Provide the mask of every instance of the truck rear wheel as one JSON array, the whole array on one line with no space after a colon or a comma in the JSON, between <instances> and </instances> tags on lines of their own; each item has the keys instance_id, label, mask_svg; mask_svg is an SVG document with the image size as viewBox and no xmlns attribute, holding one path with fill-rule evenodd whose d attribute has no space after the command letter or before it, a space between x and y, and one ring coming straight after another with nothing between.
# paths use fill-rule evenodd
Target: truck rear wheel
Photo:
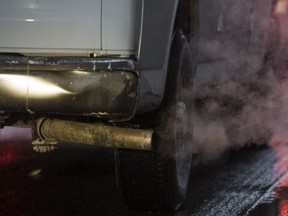
<instances>
[{"instance_id":1,"label":"truck rear wheel","mask_svg":"<svg viewBox=\"0 0 288 216\"><path fill-rule=\"evenodd\" d=\"M193 100L192 91L194 77L196 69L197 48L198 36L198 0L181 0L179 4L170 51L170 55L166 83L166 87L162 105L160 109L152 113L137 118L141 125L155 131L152 151L140 151L120 149L116 155L116 171L118 179L122 192L124 200L129 209L135 210L166 211L176 210L182 203L186 195L189 180L192 156L191 143L192 145L192 114Z\"/></svg>"},{"instance_id":2,"label":"truck rear wheel","mask_svg":"<svg viewBox=\"0 0 288 216\"><path fill-rule=\"evenodd\" d=\"M119 150L117 165L117 173L123 193L124 199L129 208L135 210L155 210L160 211L174 210L178 208L184 200L188 186L192 156L191 149L192 128L191 123L192 97L189 89L192 83L194 73L191 62L192 58L189 43L184 33L181 29L177 29L174 33L170 55L169 68L163 105L163 109L157 110L156 121L156 131L154 139L154 150L150 152L130 150Z\"/></svg>"}]
</instances>

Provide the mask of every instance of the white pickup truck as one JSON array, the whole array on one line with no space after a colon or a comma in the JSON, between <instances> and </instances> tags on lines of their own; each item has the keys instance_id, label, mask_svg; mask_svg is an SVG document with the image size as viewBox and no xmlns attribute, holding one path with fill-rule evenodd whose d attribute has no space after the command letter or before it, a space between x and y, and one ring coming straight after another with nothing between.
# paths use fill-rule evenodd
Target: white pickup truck
<instances>
[{"instance_id":1,"label":"white pickup truck","mask_svg":"<svg viewBox=\"0 0 288 216\"><path fill-rule=\"evenodd\" d=\"M192 155L191 151L193 124L192 110L193 106L193 86L195 76L203 77L242 70L249 72L260 70L266 57L269 38L269 25L275 3L274 0L99 0L0 0L0 126L31 127L33 134L32 147L37 151L43 152L55 149L58 142L66 141L90 144L118 149L116 156L117 174L125 202L130 208L140 210L176 210L184 200L188 185Z\"/></svg>"}]
</instances>

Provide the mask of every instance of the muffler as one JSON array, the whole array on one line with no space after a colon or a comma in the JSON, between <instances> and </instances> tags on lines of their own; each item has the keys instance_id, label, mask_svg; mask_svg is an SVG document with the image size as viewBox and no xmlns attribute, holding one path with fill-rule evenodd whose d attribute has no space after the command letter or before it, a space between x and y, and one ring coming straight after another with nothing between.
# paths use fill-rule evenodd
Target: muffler
<instances>
[{"instance_id":1,"label":"muffler","mask_svg":"<svg viewBox=\"0 0 288 216\"><path fill-rule=\"evenodd\" d=\"M0 111L12 113L13 112L38 113L65 115L90 116L113 121L127 121L134 117L138 101L139 89L137 64L134 60L122 58L93 58L71 57L28 57L0 56Z\"/></svg>"},{"instance_id":2,"label":"muffler","mask_svg":"<svg viewBox=\"0 0 288 216\"><path fill-rule=\"evenodd\" d=\"M36 125L34 129L34 138L37 137L38 138L33 140L34 147L35 145L39 145L38 151L48 151L44 149L46 148L41 148L41 144L48 146L54 144L58 142L67 142L87 144L92 145L110 148L122 148L140 150L151 150L152 144L153 131L147 130L124 128L101 124L100 123L92 124L70 121L55 119L40 119L36 121ZM38 150L34 148L36 151Z\"/></svg>"}]
</instances>

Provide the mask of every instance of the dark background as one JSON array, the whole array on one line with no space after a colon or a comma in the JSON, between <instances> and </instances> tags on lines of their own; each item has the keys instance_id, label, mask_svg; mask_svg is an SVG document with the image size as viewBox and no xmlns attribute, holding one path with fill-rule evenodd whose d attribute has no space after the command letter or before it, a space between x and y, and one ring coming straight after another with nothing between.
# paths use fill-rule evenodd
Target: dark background
<instances>
[{"instance_id":1,"label":"dark background","mask_svg":"<svg viewBox=\"0 0 288 216\"><path fill-rule=\"evenodd\" d=\"M226 154L217 160L206 162L196 162L198 158L194 158L194 164L192 170L187 199L177 212L164 213L132 212L126 209L121 199L121 195L117 185L114 167L114 150L101 149L91 146L64 143L60 145L58 150L44 154L37 153L32 150L30 138L30 129L6 129L1 134L0 157L0 215L7 216L34 216L113 215L173 215L177 216L192 215L265 215L287 215L288 209L288 173L288 147L286 143L276 142L261 146L252 145Z\"/></svg>"}]
</instances>

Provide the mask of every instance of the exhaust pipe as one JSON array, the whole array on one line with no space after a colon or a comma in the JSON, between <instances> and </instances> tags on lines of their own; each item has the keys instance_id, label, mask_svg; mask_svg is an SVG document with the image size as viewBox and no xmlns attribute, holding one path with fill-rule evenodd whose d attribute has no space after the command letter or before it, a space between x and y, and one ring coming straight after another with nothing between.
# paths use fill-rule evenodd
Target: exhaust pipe
<instances>
[{"instance_id":1,"label":"exhaust pipe","mask_svg":"<svg viewBox=\"0 0 288 216\"><path fill-rule=\"evenodd\" d=\"M46 144L50 143L55 144L55 142L61 141L86 144L93 145L110 148L123 148L139 150L152 150L152 141L153 131L136 129L124 128L117 127L101 124L100 123L94 124L83 123L63 120L55 119L40 119L36 121L36 130L35 130L38 142L34 140L34 144ZM48 142L44 143L46 139Z\"/></svg>"}]
</instances>

